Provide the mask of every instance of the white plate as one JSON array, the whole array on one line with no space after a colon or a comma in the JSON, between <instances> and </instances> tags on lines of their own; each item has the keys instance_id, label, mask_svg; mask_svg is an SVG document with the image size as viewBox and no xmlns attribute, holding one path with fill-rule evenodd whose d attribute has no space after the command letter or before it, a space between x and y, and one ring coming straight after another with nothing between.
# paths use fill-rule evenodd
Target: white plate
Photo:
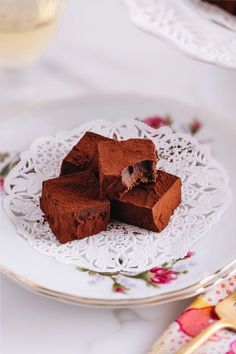
<instances>
[{"instance_id":1,"label":"white plate","mask_svg":"<svg viewBox=\"0 0 236 354\"><path fill-rule=\"evenodd\" d=\"M130 14L131 20L137 27L162 39L172 45L185 54L195 59L214 64L227 68L236 69L236 38L235 34L236 24L236 17L217 7L206 3L202 4L201 0L123 0L128 7Z\"/></svg>"},{"instance_id":2,"label":"white plate","mask_svg":"<svg viewBox=\"0 0 236 354\"><path fill-rule=\"evenodd\" d=\"M221 221L213 227L206 237L193 248L194 256L178 262L174 267L180 273L175 280L161 284L157 287L148 286L142 275L137 279L125 276L113 276L105 274L91 274L79 271L75 266L63 264L40 254L30 247L28 243L17 234L14 226L2 210L2 272L8 275L31 289L55 298L83 304L107 306L118 306L159 303L191 296L208 287L233 270L235 266L235 235L236 227L234 217L235 207L232 203L223 216ZM116 120L133 118L138 117L142 118L155 114L170 114L178 126L179 122L186 122L197 116L205 124L198 135L199 139L213 139L212 143L213 153L226 168L232 180L236 178L235 162L231 153L236 147L235 130L225 127L224 122L212 119L208 113L167 99L155 98L144 98L133 96L98 96L96 97L87 97L69 101L54 103L39 107L32 107L29 111L3 121L0 134L0 151L21 151L26 149L35 138L44 135L54 135L57 131L71 129L83 122L95 119ZM233 196L236 192L235 187L232 185ZM126 288L127 292L122 292L122 286ZM168 273L164 278L168 281ZM211 252L214 244L214 253Z\"/></svg>"}]
</instances>

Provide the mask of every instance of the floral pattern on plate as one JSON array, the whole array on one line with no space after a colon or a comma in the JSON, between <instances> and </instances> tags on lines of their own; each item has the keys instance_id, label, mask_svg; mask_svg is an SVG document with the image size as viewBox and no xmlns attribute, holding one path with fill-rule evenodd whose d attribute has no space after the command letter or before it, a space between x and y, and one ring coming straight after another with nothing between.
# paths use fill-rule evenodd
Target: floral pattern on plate
<instances>
[{"instance_id":1,"label":"floral pattern on plate","mask_svg":"<svg viewBox=\"0 0 236 354\"><path fill-rule=\"evenodd\" d=\"M112 291L119 293L127 293L130 289L135 287L135 281L140 280L144 282L148 286L158 287L176 280L181 274L186 274L188 271L186 267L181 264L181 266L177 267L175 265L180 262L192 257L194 255L190 250L185 257L174 260L168 263L164 263L161 267L154 267L147 271L136 274L122 272L110 273L98 272L92 271L88 269L82 268L77 268L79 271L86 272L93 278L91 282L95 285L98 281L102 281L104 277L108 277L112 282Z\"/></svg>"}]
</instances>

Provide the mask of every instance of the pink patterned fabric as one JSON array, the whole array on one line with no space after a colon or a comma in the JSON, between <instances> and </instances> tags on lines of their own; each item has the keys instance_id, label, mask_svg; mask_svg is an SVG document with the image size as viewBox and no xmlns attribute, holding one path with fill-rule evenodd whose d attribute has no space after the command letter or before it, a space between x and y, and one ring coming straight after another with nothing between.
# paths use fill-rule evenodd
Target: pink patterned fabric
<instances>
[{"instance_id":1,"label":"pink patterned fabric","mask_svg":"<svg viewBox=\"0 0 236 354\"><path fill-rule=\"evenodd\" d=\"M236 275L233 275L219 284L217 287L213 288L207 292L202 294L174 321L153 346L150 353L170 354L179 351L184 345L205 328L214 321L216 321L218 318L214 310L215 305L231 294L234 291L236 291ZM221 330L214 335L194 353L197 354L236 354L236 333L229 330Z\"/></svg>"}]
</instances>

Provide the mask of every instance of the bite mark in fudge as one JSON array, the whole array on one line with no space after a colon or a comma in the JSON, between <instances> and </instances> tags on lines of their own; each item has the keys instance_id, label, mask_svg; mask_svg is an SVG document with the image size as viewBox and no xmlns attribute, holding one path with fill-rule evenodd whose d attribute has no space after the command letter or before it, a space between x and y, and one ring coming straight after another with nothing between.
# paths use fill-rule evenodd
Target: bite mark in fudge
<instances>
[{"instance_id":1,"label":"bite mark in fudge","mask_svg":"<svg viewBox=\"0 0 236 354\"><path fill-rule=\"evenodd\" d=\"M98 143L99 172L100 184L101 198L115 199L121 196L129 190L130 190L135 186L141 183L151 183L155 181L156 177L156 165L158 160L155 145L151 140L145 139L131 139L123 141L114 141L116 140L101 142Z\"/></svg>"},{"instance_id":2,"label":"bite mark in fudge","mask_svg":"<svg viewBox=\"0 0 236 354\"><path fill-rule=\"evenodd\" d=\"M60 176L65 175L77 172L91 169L98 176L98 160L97 143L101 141L107 141L111 140L111 139L92 132L86 132L82 138L79 141L69 152L65 157L62 162Z\"/></svg>"},{"instance_id":3,"label":"bite mark in fudge","mask_svg":"<svg viewBox=\"0 0 236 354\"><path fill-rule=\"evenodd\" d=\"M111 217L124 222L130 224L156 232L162 231L167 225L170 218L181 201L181 180L180 178L165 172L158 170L156 182L150 185L141 185L134 188L118 199L111 201Z\"/></svg>"},{"instance_id":4,"label":"bite mark in fudge","mask_svg":"<svg viewBox=\"0 0 236 354\"><path fill-rule=\"evenodd\" d=\"M88 236L94 235L102 231L106 230L110 217L110 201L98 199L99 193L99 183L94 174L89 171L84 171L44 181L40 201L40 206L49 224L52 231L58 239L60 243L65 243L77 239L82 239Z\"/></svg>"}]
</instances>

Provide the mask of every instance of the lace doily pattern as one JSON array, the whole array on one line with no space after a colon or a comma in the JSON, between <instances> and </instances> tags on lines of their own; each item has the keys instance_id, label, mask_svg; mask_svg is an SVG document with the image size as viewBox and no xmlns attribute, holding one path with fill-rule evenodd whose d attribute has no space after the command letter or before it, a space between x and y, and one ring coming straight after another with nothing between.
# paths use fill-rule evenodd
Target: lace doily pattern
<instances>
[{"instance_id":1,"label":"lace doily pattern","mask_svg":"<svg viewBox=\"0 0 236 354\"><path fill-rule=\"evenodd\" d=\"M63 263L71 264L96 271L111 272L117 271L134 272L141 272L174 259L183 257L192 246L202 238L214 223L218 221L230 198L227 175L223 168L214 160L206 146L200 146L195 139L187 135L174 132L166 126L156 130L137 120L120 122L94 121L77 128L72 131L59 133L54 137L46 137L36 140L28 151L22 153L20 162L12 169L5 181L5 190L7 194L4 200L4 205L8 214L15 224L20 235L27 239L29 243L34 249ZM182 194L182 202L175 212L166 228L160 233L156 233L118 222L112 221L106 231L94 236L62 245L56 240L43 216L39 206L39 198L41 191L42 181L53 177L58 176L62 159L68 151L81 137L87 131L91 131L121 140L133 137L152 139L156 145L160 159L159 168L181 177L183 183Z\"/></svg>"},{"instance_id":2,"label":"lace doily pattern","mask_svg":"<svg viewBox=\"0 0 236 354\"><path fill-rule=\"evenodd\" d=\"M208 4L204 4L199 0L168 0L164 1L160 0L123 0L129 9L132 22L139 28L159 37L167 41L186 54L199 60L219 65L227 68L236 69L236 44L235 33L232 31L226 31L226 27L236 30L236 19L226 12L215 6Z\"/></svg>"}]
</instances>

